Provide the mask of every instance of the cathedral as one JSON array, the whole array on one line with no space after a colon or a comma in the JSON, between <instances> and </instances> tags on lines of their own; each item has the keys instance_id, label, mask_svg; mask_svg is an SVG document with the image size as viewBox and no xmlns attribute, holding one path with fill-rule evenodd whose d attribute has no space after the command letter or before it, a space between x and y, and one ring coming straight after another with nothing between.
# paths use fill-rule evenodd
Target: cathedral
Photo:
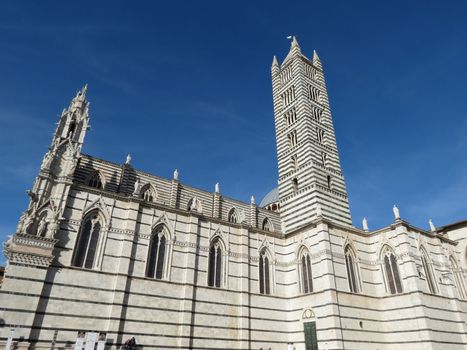
<instances>
[{"instance_id":1,"label":"cathedral","mask_svg":"<svg viewBox=\"0 0 467 350\"><path fill-rule=\"evenodd\" d=\"M134 168L129 155L124 164L116 164L81 152L89 125L89 105L86 86L80 90L61 114L51 143L30 192L28 208L21 215L16 231L4 244L4 252L8 260L0 290L0 346L4 347L13 329L12 349L81 349L76 334L104 334L105 344L100 349L118 349L128 338L135 337L139 349L294 349L298 350L339 349L467 349L467 220L426 230L415 227L405 220L394 205L394 221L379 230L370 230L365 219L361 228L352 225L345 180L340 163L322 64L316 52L306 56L294 37L289 52L281 63L274 57L271 70L274 117L278 165L278 186L258 202L253 197L247 203L224 196L218 183L211 191L201 190L179 181L178 170L170 180Z\"/></svg>"}]
</instances>

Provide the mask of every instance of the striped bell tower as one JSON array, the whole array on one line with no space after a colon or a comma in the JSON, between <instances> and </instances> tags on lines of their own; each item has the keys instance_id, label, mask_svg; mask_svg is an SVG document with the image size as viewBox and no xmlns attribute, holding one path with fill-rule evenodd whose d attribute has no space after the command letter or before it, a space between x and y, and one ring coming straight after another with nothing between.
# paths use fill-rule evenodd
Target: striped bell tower
<instances>
[{"instance_id":1,"label":"striped bell tower","mask_svg":"<svg viewBox=\"0 0 467 350\"><path fill-rule=\"evenodd\" d=\"M304 56L295 37L293 37L289 53L280 65L275 56L272 65L272 82L279 178L278 187L281 217L286 234L309 223L319 216L326 218L340 224L351 225L351 218L345 182L341 169L321 61L315 51L311 60Z\"/></svg>"}]
</instances>

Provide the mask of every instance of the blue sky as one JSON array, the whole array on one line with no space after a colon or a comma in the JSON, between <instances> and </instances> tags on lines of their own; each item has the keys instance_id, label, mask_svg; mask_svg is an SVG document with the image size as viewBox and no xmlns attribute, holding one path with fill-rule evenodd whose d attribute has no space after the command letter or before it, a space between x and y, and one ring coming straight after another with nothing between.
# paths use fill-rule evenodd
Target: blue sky
<instances>
[{"instance_id":1,"label":"blue sky","mask_svg":"<svg viewBox=\"0 0 467 350\"><path fill-rule=\"evenodd\" d=\"M370 228L382 227L392 222L392 204L397 203L404 219L426 229L429 217L438 226L467 218L467 19L467 2L409 1L374 2L346 1L263 2L175 1L107 2L29 1L31 2L0 2L0 161L2 165L0 188L0 240L14 232L18 218L27 205L26 190L31 187L41 160L50 142L57 116L84 83L88 83L92 129L87 135L84 152L115 162L124 162L127 153L132 153L134 167L169 178L175 168L179 169L182 182L211 191L218 180L224 195L247 201L252 194L259 200L276 185L277 177L270 75L270 66L274 53L282 60L290 47L286 35L296 35L304 53L310 55L315 48L323 61L343 169L346 178L354 224L360 227L362 216L368 217Z\"/></svg>"}]
</instances>

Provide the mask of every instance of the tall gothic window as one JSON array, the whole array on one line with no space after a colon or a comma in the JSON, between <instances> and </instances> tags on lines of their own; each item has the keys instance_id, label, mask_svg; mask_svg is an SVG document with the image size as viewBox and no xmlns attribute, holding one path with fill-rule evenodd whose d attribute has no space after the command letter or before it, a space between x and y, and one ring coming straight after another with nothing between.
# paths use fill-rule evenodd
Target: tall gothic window
<instances>
[{"instance_id":1,"label":"tall gothic window","mask_svg":"<svg viewBox=\"0 0 467 350\"><path fill-rule=\"evenodd\" d=\"M98 171L95 171L89 178L87 182L87 185L94 188L101 189L103 188L103 182L101 176Z\"/></svg>"},{"instance_id":2,"label":"tall gothic window","mask_svg":"<svg viewBox=\"0 0 467 350\"><path fill-rule=\"evenodd\" d=\"M384 271L385 273L388 291L392 294L402 293L402 286L395 254L387 247L383 256Z\"/></svg>"},{"instance_id":3,"label":"tall gothic window","mask_svg":"<svg viewBox=\"0 0 467 350\"><path fill-rule=\"evenodd\" d=\"M270 286L270 264L266 249L264 249L260 252L259 261L259 281L260 293L263 294L270 294L271 289Z\"/></svg>"},{"instance_id":4,"label":"tall gothic window","mask_svg":"<svg viewBox=\"0 0 467 350\"><path fill-rule=\"evenodd\" d=\"M222 280L222 248L219 239L214 239L210 246L208 261L208 285L212 287L216 287L220 288Z\"/></svg>"},{"instance_id":5,"label":"tall gothic window","mask_svg":"<svg viewBox=\"0 0 467 350\"><path fill-rule=\"evenodd\" d=\"M428 262L430 261L427 254L425 250L423 250L425 249L421 250L421 259L426 278L429 289L431 294L436 294L437 290L436 284L432 268L430 263Z\"/></svg>"},{"instance_id":6,"label":"tall gothic window","mask_svg":"<svg viewBox=\"0 0 467 350\"><path fill-rule=\"evenodd\" d=\"M152 234L149 246L147 264L146 276L151 278L162 279L164 276L164 266L166 251L167 235L164 226L161 225L156 228Z\"/></svg>"},{"instance_id":7,"label":"tall gothic window","mask_svg":"<svg viewBox=\"0 0 467 350\"><path fill-rule=\"evenodd\" d=\"M455 288L456 286L458 296L462 299L466 299L467 293L463 279L462 273L461 269L458 268L458 265L456 261L452 255L449 260L450 262L453 273Z\"/></svg>"},{"instance_id":8,"label":"tall gothic window","mask_svg":"<svg viewBox=\"0 0 467 350\"><path fill-rule=\"evenodd\" d=\"M357 264L355 255L353 251L349 245L347 245L344 250L346 264L347 274L350 292L357 293L360 291L360 286L358 272L358 266Z\"/></svg>"},{"instance_id":9,"label":"tall gothic window","mask_svg":"<svg viewBox=\"0 0 467 350\"><path fill-rule=\"evenodd\" d=\"M308 249L303 247L299 255L299 271L301 283L301 289L303 293L309 293L313 292L313 286L312 269L311 258Z\"/></svg>"},{"instance_id":10,"label":"tall gothic window","mask_svg":"<svg viewBox=\"0 0 467 350\"><path fill-rule=\"evenodd\" d=\"M102 228L102 219L96 210L86 216L83 221L79 233L72 266L82 267L90 269L95 267L97 248Z\"/></svg>"},{"instance_id":11,"label":"tall gothic window","mask_svg":"<svg viewBox=\"0 0 467 350\"><path fill-rule=\"evenodd\" d=\"M234 208L232 208L229 212L228 217L228 221L232 223L238 223L239 220L237 210Z\"/></svg>"}]
</instances>

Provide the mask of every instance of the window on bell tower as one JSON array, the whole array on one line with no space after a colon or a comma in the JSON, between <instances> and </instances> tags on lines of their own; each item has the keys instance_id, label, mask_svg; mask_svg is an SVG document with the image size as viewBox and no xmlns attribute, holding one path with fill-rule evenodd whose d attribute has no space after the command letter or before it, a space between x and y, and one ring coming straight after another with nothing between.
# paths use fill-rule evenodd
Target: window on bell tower
<instances>
[{"instance_id":1,"label":"window on bell tower","mask_svg":"<svg viewBox=\"0 0 467 350\"><path fill-rule=\"evenodd\" d=\"M296 154L294 155L292 155L290 159L291 161L291 163L293 170L297 170L298 168L298 158Z\"/></svg>"},{"instance_id":2,"label":"window on bell tower","mask_svg":"<svg viewBox=\"0 0 467 350\"><path fill-rule=\"evenodd\" d=\"M316 131L317 141L322 144L323 142L324 144L325 131L319 128L317 128Z\"/></svg>"},{"instance_id":3,"label":"window on bell tower","mask_svg":"<svg viewBox=\"0 0 467 350\"><path fill-rule=\"evenodd\" d=\"M320 90L308 84L307 86L308 88L308 97L312 100L319 103L321 102L321 99Z\"/></svg>"},{"instance_id":4,"label":"window on bell tower","mask_svg":"<svg viewBox=\"0 0 467 350\"><path fill-rule=\"evenodd\" d=\"M296 146L297 144L297 135L295 130L288 134L288 138L289 146L292 147Z\"/></svg>"},{"instance_id":5,"label":"window on bell tower","mask_svg":"<svg viewBox=\"0 0 467 350\"><path fill-rule=\"evenodd\" d=\"M327 167L327 154L324 152L321 153L322 163L324 167Z\"/></svg>"},{"instance_id":6,"label":"window on bell tower","mask_svg":"<svg viewBox=\"0 0 467 350\"><path fill-rule=\"evenodd\" d=\"M288 127L296 122L297 119L296 112L295 108L292 108L284 114L284 119L286 127Z\"/></svg>"},{"instance_id":7,"label":"window on bell tower","mask_svg":"<svg viewBox=\"0 0 467 350\"><path fill-rule=\"evenodd\" d=\"M297 178L293 178L295 179L292 179L292 188L294 193L296 193L298 190L298 182Z\"/></svg>"}]
</instances>

